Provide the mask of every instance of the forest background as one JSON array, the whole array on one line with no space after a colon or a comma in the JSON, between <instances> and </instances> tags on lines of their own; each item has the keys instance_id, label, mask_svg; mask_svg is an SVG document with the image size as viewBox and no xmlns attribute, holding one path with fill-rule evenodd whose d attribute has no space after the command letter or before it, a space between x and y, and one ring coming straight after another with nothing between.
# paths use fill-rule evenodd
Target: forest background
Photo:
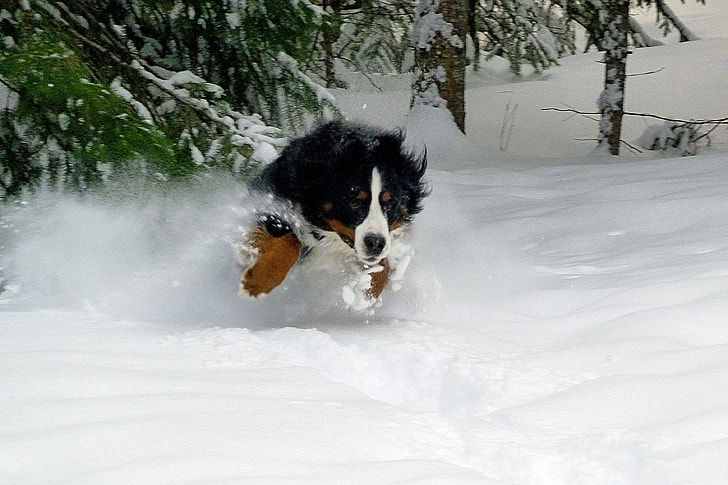
<instances>
[{"instance_id":1,"label":"forest background","mask_svg":"<svg viewBox=\"0 0 728 485\"><path fill-rule=\"evenodd\" d=\"M625 78L624 64L630 48L657 44L628 13L630 8L651 7L664 33L678 29L682 41L696 38L663 0L390 0L330 0L172 1L129 0L5 1L0 4L0 200L8 199L29 188L46 187L62 190L85 191L131 175L145 184L162 184L192 175L222 170L244 179L273 157L290 136L303 132L313 121L342 115L330 90L347 87L337 72L355 71L367 77L412 72L412 105L447 106L460 130L465 130L465 71L479 69L482 61L498 57L506 59L514 76L520 76L525 65L539 72L557 64L563 57L594 48L605 51L605 88L599 99L601 120L597 142L617 155ZM701 123L675 122L672 143L691 147L704 134Z\"/></svg>"}]
</instances>

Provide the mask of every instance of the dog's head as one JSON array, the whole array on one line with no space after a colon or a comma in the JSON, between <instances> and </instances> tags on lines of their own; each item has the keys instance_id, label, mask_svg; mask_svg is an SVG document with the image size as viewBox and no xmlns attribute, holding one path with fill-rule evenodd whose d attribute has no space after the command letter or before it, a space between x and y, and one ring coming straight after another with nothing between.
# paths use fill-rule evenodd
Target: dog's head
<instances>
[{"instance_id":1,"label":"dog's head","mask_svg":"<svg viewBox=\"0 0 728 485\"><path fill-rule=\"evenodd\" d=\"M332 233L354 250L359 260L372 266L385 258L391 249L393 232L406 226L421 209L422 200L427 194L424 178L427 157L416 155L403 147L403 134L399 132L380 131L367 126L339 122L327 123L306 136L294 140L288 145L279 158L266 168L263 177L275 193L290 200L298 207L306 220L321 231Z\"/></svg>"}]
</instances>

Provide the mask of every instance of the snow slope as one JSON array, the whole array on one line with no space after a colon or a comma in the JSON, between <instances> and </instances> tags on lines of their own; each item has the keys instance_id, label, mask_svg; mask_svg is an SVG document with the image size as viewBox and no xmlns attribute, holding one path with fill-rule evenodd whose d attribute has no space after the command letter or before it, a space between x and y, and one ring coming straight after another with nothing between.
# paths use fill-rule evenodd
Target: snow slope
<instances>
[{"instance_id":1,"label":"snow slope","mask_svg":"<svg viewBox=\"0 0 728 485\"><path fill-rule=\"evenodd\" d=\"M583 87L568 85L595 57L590 54L569 59L541 81L507 83L501 71L502 86L476 85L468 95L489 107L494 89L518 92L518 99L539 98L519 106L513 140L505 154L497 151L501 119L471 107L473 133L467 140L444 126L439 113L416 113L406 121L412 142L425 141L433 158L430 176L433 193L417 221L413 241L415 254L400 291L386 293L384 305L370 316L345 311L340 295L341 281L300 268L281 291L255 303L236 297L237 273L231 245L249 218L245 197L236 186L217 180L139 199L76 200L42 195L4 210L0 246L9 281L0 299L0 483L19 484L570 484L717 484L728 476L728 282L728 156L720 143L698 158L656 158L654 154L628 156L620 160L590 157L576 130L563 135L561 121L545 122L537 109L569 93L576 97ZM726 116L726 67L725 38L708 38L690 45L671 45L636 54L696 78L716 95L704 100L685 82L668 82L669 96L655 99L649 110L674 109L675 116ZM340 93L353 116L394 124L401 120L404 91L393 89L380 93ZM704 17L683 17L700 36L702 26L726 25L728 9L707 5ZM696 55L703 52L710 66L696 72ZM587 105L597 95L586 89L577 101ZM139 188L125 187L120 194L136 194ZM522 156L523 144L535 149Z\"/></svg>"}]
</instances>

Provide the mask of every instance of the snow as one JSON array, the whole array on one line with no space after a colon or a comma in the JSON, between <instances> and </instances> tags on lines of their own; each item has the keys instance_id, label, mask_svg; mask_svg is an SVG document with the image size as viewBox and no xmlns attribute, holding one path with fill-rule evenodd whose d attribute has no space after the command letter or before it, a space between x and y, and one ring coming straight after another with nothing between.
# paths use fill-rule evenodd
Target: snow
<instances>
[{"instance_id":1,"label":"snow","mask_svg":"<svg viewBox=\"0 0 728 485\"><path fill-rule=\"evenodd\" d=\"M487 67L470 82L468 137L456 134L442 110L419 111L405 118L408 95L404 82L380 93L365 89L336 95L350 116L390 126L405 124L412 145L428 144L432 193L415 223L399 291L388 291L373 315L347 311L341 294L348 277L299 266L282 289L259 301L239 299L233 245L252 217L250 197L230 182L213 178L158 194L131 184L105 200L38 194L0 214L0 252L6 276L0 302L0 483L65 484L194 483L217 484L717 484L728 476L728 221L727 148L725 128L716 131L714 144L695 157L663 158L653 151L616 158L588 156L592 144L573 139L597 134L595 122L582 118L563 119L539 109L560 102L589 108L600 91L598 54L584 54L531 79L511 83L505 70ZM666 67L657 77L628 78L626 108L688 118L725 117L726 64L725 7L711 1L704 7L674 5L685 22L704 40L636 51L627 68ZM519 106L508 151L498 151L506 90ZM625 132L639 135L646 123L633 120Z\"/></svg>"},{"instance_id":2,"label":"snow","mask_svg":"<svg viewBox=\"0 0 728 485\"><path fill-rule=\"evenodd\" d=\"M323 88L300 70L298 62L289 55L283 52L279 52L276 58L280 65L287 69L291 74L315 93L319 101L335 104L335 100L329 91Z\"/></svg>"},{"instance_id":3,"label":"snow","mask_svg":"<svg viewBox=\"0 0 728 485\"><path fill-rule=\"evenodd\" d=\"M144 104L134 99L132 93L122 86L120 78L116 78L112 82L110 86L113 93L122 99L131 104L137 113L137 114L145 123L154 124L152 115L151 114Z\"/></svg>"}]
</instances>

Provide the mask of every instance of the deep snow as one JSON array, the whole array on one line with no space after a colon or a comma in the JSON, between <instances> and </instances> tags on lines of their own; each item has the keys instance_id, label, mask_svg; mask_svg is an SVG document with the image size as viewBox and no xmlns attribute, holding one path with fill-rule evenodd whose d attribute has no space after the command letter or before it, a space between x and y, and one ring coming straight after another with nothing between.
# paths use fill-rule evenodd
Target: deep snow
<instances>
[{"instance_id":1,"label":"deep snow","mask_svg":"<svg viewBox=\"0 0 728 485\"><path fill-rule=\"evenodd\" d=\"M240 188L218 179L131 201L37 197L3 210L0 244L10 283L0 298L0 483L97 484L163 483L328 484L716 484L728 477L728 205L726 130L718 130L711 151L689 159L630 154L619 160L587 156L590 144L573 139L594 135L595 122L538 111L561 101L591 110L599 88L588 85L602 73L591 66L597 56L586 53L531 81L512 83L501 69L481 73L471 82L468 140L443 125L440 113L416 113L405 120L412 143L427 142L433 168L429 174L433 191L415 225L412 243L415 253L399 292L386 292L384 304L372 316L346 311L340 293L345 276L321 274L311 267L298 268L284 289L258 302L238 298L233 244L250 217ZM659 84L668 96L643 98L657 89L642 77L629 79L628 108L684 117L719 117L728 111L727 7L686 5L683 19L704 40L635 52L634 69L660 65L677 72ZM376 92L363 86L338 96L351 115L392 126L404 120L407 87ZM506 90L519 105L508 151L497 152L505 98ZM638 137L641 121L627 130ZM127 186L121 193L134 194L142 190Z\"/></svg>"}]
</instances>

